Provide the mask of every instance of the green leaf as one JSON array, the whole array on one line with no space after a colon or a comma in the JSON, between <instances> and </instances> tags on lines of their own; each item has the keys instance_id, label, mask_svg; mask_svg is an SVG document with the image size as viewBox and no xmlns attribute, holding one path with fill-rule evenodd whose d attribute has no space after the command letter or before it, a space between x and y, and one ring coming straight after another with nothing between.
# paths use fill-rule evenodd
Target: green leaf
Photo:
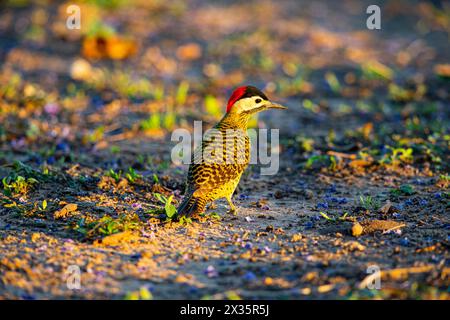
<instances>
[{"instance_id":1,"label":"green leaf","mask_svg":"<svg viewBox=\"0 0 450 320\"><path fill-rule=\"evenodd\" d=\"M171 195L167 200L165 204L165 211L168 218L172 218L177 212L177 210L175 206L171 204L172 198L173 200L173 195Z\"/></svg>"},{"instance_id":2,"label":"green leaf","mask_svg":"<svg viewBox=\"0 0 450 320\"><path fill-rule=\"evenodd\" d=\"M323 212L320 212L321 215L326 219L330 221L334 220L328 216L328 215Z\"/></svg>"},{"instance_id":3,"label":"green leaf","mask_svg":"<svg viewBox=\"0 0 450 320\"><path fill-rule=\"evenodd\" d=\"M185 225L190 224L192 223L192 219L190 217L182 216L179 221L180 224Z\"/></svg>"},{"instance_id":4,"label":"green leaf","mask_svg":"<svg viewBox=\"0 0 450 320\"><path fill-rule=\"evenodd\" d=\"M215 97L211 95L207 95L205 98L204 103L207 114L217 117L220 117L222 113L221 107L218 101Z\"/></svg>"},{"instance_id":5,"label":"green leaf","mask_svg":"<svg viewBox=\"0 0 450 320\"><path fill-rule=\"evenodd\" d=\"M154 193L155 198L163 204L166 204L168 200L164 195L158 193Z\"/></svg>"},{"instance_id":6,"label":"green leaf","mask_svg":"<svg viewBox=\"0 0 450 320\"><path fill-rule=\"evenodd\" d=\"M176 97L176 102L178 105L182 105L185 104L187 96L189 89L189 83L186 81L182 81L179 85L177 90Z\"/></svg>"},{"instance_id":7,"label":"green leaf","mask_svg":"<svg viewBox=\"0 0 450 320\"><path fill-rule=\"evenodd\" d=\"M399 189L400 189L401 192L407 195L411 195L414 194L415 190L414 190L413 186L412 186L408 184L404 184L406 185L401 185Z\"/></svg>"},{"instance_id":8,"label":"green leaf","mask_svg":"<svg viewBox=\"0 0 450 320\"><path fill-rule=\"evenodd\" d=\"M10 177L4 177L2 180L3 185L5 189L9 188L10 186Z\"/></svg>"},{"instance_id":9,"label":"green leaf","mask_svg":"<svg viewBox=\"0 0 450 320\"><path fill-rule=\"evenodd\" d=\"M346 212L343 214L344 215L340 217L340 220L345 220L348 214L348 212Z\"/></svg>"},{"instance_id":10,"label":"green leaf","mask_svg":"<svg viewBox=\"0 0 450 320\"><path fill-rule=\"evenodd\" d=\"M143 287L139 290L140 299L141 298L143 300L151 300L153 299L153 295L152 294L147 288Z\"/></svg>"},{"instance_id":11,"label":"green leaf","mask_svg":"<svg viewBox=\"0 0 450 320\"><path fill-rule=\"evenodd\" d=\"M221 216L216 212L211 212L209 216L212 218L219 220L221 220Z\"/></svg>"}]
</instances>

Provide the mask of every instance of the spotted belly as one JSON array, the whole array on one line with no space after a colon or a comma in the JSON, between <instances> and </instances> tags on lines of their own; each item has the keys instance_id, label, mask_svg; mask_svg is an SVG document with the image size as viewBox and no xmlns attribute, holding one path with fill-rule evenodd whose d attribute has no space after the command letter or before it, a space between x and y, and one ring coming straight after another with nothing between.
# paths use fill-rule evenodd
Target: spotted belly
<instances>
[{"instance_id":1,"label":"spotted belly","mask_svg":"<svg viewBox=\"0 0 450 320\"><path fill-rule=\"evenodd\" d=\"M221 198L225 198L229 197L233 194L239 183L241 176L240 174L237 178L237 179L229 181L225 183L219 187L209 191L207 194L207 202L210 202Z\"/></svg>"}]
</instances>

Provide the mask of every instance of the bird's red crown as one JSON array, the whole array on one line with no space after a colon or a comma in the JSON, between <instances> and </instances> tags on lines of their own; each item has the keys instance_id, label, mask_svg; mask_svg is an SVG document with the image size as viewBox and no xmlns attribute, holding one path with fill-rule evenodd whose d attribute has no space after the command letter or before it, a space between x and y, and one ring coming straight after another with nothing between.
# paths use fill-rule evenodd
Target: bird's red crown
<instances>
[{"instance_id":1,"label":"bird's red crown","mask_svg":"<svg viewBox=\"0 0 450 320\"><path fill-rule=\"evenodd\" d=\"M237 102L243 95L244 97L247 87L245 86L241 86L234 90L228 101L226 112L228 113L231 109L235 102Z\"/></svg>"}]
</instances>

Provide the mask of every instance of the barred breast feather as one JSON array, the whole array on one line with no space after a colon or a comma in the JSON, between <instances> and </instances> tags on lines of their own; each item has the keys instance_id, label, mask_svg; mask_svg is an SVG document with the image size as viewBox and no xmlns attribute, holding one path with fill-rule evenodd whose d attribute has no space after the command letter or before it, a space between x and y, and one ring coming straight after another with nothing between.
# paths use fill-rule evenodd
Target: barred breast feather
<instances>
[{"instance_id":1,"label":"barred breast feather","mask_svg":"<svg viewBox=\"0 0 450 320\"><path fill-rule=\"evenodd\" d=\"M206 133L204 138L200 147L195 150L188 172L185 198L178 211L180 215L188 215L203 212L206 203L219 198L227 197L231 197L240 179L243 172L249 164L250 154L250 144L248 135L245 129L238 128L226 122L218 122L220 123Z\"/></svg>"}]
</instances>

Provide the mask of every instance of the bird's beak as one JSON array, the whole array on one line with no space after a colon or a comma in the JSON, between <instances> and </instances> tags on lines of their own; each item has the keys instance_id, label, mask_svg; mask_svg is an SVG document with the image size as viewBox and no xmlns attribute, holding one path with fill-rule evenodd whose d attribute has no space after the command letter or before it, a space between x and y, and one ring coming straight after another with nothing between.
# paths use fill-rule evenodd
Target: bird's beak
<instances>
[{"instance_id":1,"label":"bird's beak","mask_svg":"<svg viewBox=\"0 0 450 320\"><path fill-rule=\"evenodd\" d=\"M272 109L288 109L288 108L277 103L272 102L271 101L269 105L267 105L267 108Z\"/></svg>"},{"instance_id":2,"label":"bird's beak","mask_svg":"<svg viewBox=\"0 0 450 320\"><path fill-rule=\"evenodd\" d=\"M248 110L249 111L243 111L246 112L248 114L252 114L263 111L269 109L288 109L288 108L277 103L271 102L272 101L267 101L267 103L266 103L262 106Z\"/></svg>"}]
</instances>

